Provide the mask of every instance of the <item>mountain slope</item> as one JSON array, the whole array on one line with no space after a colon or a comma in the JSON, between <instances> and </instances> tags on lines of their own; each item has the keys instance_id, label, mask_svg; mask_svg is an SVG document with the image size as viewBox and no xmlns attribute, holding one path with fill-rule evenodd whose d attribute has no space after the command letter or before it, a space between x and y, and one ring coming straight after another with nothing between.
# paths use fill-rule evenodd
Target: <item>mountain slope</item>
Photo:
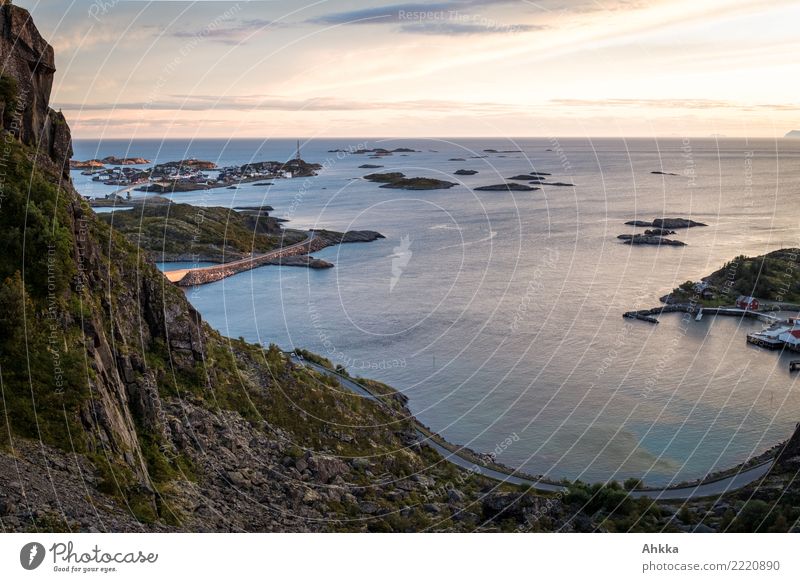
<instances>
[{"instance_id":1,"label":"mountain slope","mask_svg":"<svg viewBox=\"0 0 800 582\"><path fill-rule=\"evenodd\" d=\"M443 462L432 449L417 444L409 413L397 398L388 409L343 391L327 377L294 365L274 346L267 349L222 337L207 326L179 289L169 284L143 252L99 220L75 191L67 177L71 146L67 122L48 107L54 69L53 51L40 36L26 10L6 4L0 8L0 77L4 176L0 231L6 251L0 258L0 420L0 523L3 531L50 530L324 531L329 530L396 531L555 528L568 522L562 502L509 489Z\"/></svg>"}]
</instances>

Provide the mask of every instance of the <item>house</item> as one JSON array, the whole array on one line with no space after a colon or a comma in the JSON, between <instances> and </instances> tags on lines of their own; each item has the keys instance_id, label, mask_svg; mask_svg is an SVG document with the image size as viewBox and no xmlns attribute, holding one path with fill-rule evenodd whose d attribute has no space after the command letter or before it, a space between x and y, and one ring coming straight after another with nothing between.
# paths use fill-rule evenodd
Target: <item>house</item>
<instances>
[{"instance_id":1,"label":"house","mask_svg":"<svg viewBox=\"0 0 800 582\"><path fill-rule=\"evenodd\" d=\"M800 351L800 326L795 325L793 328L781 334L778 338L783 341L786 347L794 351Z\"/></svg>"},{"instance_id":2,"label":"house","mask_svg":"<svg viewBox=\"0 0 800 582\"><path fill-rule=\"evenodd\" d=\"M755 298L751 296L742 296L737 297L736 306L741 309L750 310L759 310L759 301Z\"/></svg>"}]
</instances>

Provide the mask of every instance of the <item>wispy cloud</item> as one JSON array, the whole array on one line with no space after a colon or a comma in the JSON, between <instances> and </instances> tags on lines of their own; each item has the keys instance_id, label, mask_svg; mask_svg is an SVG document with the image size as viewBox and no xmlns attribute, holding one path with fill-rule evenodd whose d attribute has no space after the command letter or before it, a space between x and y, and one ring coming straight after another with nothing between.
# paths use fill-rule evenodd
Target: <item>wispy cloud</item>
<instances>
[{"instance_id":1,"label":"wispy cloud","mask_svg":"<svg viewBox=\"0 0 800 582\"><path fill-rule=\"evenodd\" d=\"M224 44L236 45L241 43L246 39L254 34L271 28L284 27L288 26L285 22L281 22L267 19L246 19L233 22L229 25L212 28L208 27L195 30L183 30L172 32L171 36L175 38L188 39L202 37L206 39Z\"/></svg>"},{"instance_id":2,"label":"wispy cloud","mask_svg":"<svg viewBox=\"0 0 800 582\"><path fill-rule=\"evenodd\" d=\"M513 3L509 0L452 0L445 2L423 3L407 3L343 11L326 14L312 19L307 23L330 25L352 25L391 24L396 25L395 30L403 33L454 36L524 32L543 29L543 26L526 23L509 23L477 14L475 10L483 7Z\"/></svg>"},{"instance_id":3,"label":"wispy cloud","mask_svg":"<svg viewBox=\"0 0 800 582\"><path fill-rule=\"evenodd\" d=\"M522 105L492 102L475 102L428 99L388 101L365 101L325 97L309 99L298 99L276 96L250 95L225 97L207 96L173 96L169 98L155 101L139 101L95 103L62 103L57 105L63 110L73 112L111 111L122 110L181 111L269 111L357 111L380 110L433 111L443 112L471 110L475 111L494 112L525 109Z\"/></svg>"},{"instance_id":4,"label":"wispy cloud","mask_svg":"<svg viewBox=\"0 0 800 582\"><path fill-rule=\"evenodd\" d=\"M555 106L609 108L607 107L624 108L638 107L643 108L688 109L698 109L702 110L715 109L735 109L745 111L770 110L782 110L787 111L800 110L800 104L792 103L746 103L722 100L704 99L646 99L612 98L610 99L555 99L547 101Z\"/></svg>"},{"instance_id":5,"label":"wispy cloud","mask_svg":"<svg viewBox=\"0 0 800 582\"><path fill-rule=\"evenodd\" d=\"M512 34L543 30L548 27L542 25L522 24L504 24L493 22L479 22L439 21L435 22L424 22L401 25L400 31L408 33L432 35L463 36L483 34Z\"/></svg>"}]
</instances>

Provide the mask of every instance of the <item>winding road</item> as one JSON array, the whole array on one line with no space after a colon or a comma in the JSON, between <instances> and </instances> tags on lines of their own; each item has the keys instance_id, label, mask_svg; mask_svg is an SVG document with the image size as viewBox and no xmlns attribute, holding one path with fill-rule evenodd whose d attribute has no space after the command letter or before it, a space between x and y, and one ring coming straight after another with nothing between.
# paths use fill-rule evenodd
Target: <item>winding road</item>
<instances>
[{"instance_id":1,"label":"winding road","mask_svg":"<svg viewBox=\"0 0 800 582\"><path fill-rule=\"evenodd\" d=\"M636 498L650 498L663 501L671 500L680 501L718 496L741 488L765 476L773 466L775 459L770 459L755 466L741 470L729 476L714 480L710 480L696 485L634 490L628 492L629 496ZM452 451L439 444L426 433L418 428L417 432L421 442L430 446L446 460L462 468L495 480L516 485L526 485L541 491L554 492L564 492L567 488L563 485L534 479L518 475L513 472L504 472L478 464L473 460L461 453ZM340 385L361 396L382 403L378 398L365 387L351 379L322 366L291 353L290 356L295 362L337 379Z\"/></svg>"}]
</instances>

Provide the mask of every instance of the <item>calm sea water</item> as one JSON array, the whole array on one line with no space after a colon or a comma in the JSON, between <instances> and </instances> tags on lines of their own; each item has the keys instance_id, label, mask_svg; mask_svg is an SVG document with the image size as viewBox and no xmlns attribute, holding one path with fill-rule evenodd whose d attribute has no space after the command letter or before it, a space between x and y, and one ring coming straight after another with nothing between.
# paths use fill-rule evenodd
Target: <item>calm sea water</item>
<instances>
[{"instance_id":1,"label":"calm sea water","mask_svg":"<svg viewBox=\"0 0 800 582\"><path fill-rule=\"evenodd\" d=\"M383 380L407 394L414 414L450 440L487 453L512 434L520 437L497 458L533 473L589 480L642 476L651 485L692 478L738 463L789 436L800 416L798 384L788 371L788 357L747 346L744 335L761 324L722 318L685 321L679 315L663 317L659 326L622 320L624 310L657 306L659 297L687 279L698 279L739 254L755 255L786 246L800 246L800 141L690 140L471 140L318 140L303 145L303 158L327 166L317 178L276 181L274 186L175 194L174 201L224 207L267 203L294 228L373 229L385 234L386 240L326 249L315 256L334 262L337 268L323 271L268 266L186 292L211 325L232 337L314 350L347 367L352 374ZM290 140L75 142L76 158L132 155L167 161L191 156L223 164L292 157L296 145ZM625 220L682 215L711 225L676 234L688 247L633 247L619 243L615 235L631 231ZM389 170L459 182L450 190L420 192L388 190L360 179L365 173ZM475 192L472 187L491 184L530 170L553 173L552 180L576 184L530 192ZM381 158L327 152L357 146L414 148L420 152ZM91 196L111 192L73 171L78 188ZM460 168L479 170L476 176L452 176ZM386 166L380 170L359 169L366 163ZM491 148L525 153L484 153ZM654 175L652 171L675 172L676 176Z\"/></svg>"}]
</instances>

